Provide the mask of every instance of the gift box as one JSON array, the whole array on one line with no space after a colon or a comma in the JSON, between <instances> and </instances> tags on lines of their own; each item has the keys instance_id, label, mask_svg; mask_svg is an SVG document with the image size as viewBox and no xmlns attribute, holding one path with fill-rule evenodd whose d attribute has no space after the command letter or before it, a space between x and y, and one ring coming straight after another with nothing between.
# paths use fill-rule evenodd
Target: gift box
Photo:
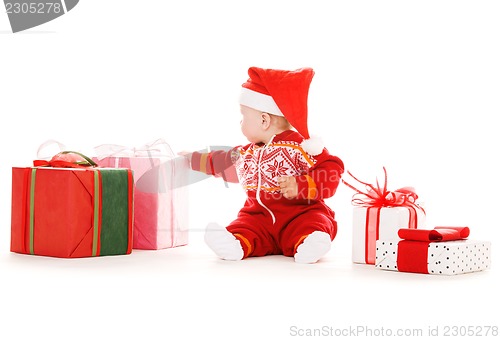
<instances>
[{"instance_id":1,"label":"gift box","mask_svg":"<svg viewBox=\"0 0 500 340\"><path fill-rule=\"evenodd\" d=\"M412 228L425 228L426 216L423 210L410 207L353 207L352 238L352 260L354 263L371 264L375 264L376 241L380 239L392 239L397 238L398 230L403 227Z\"/></svg>"},{"instance_id":2,"label":"gift box","mask_svg":"<svg viewBox=\"0 0 500 340\"><path fill-rule=\"evenodd\" d=\"M378 182L374 185L361 181L348 172L351 177L366 187L366 191L360 190L348 183L343 178L343 183L348 186L356 192L353 196L352 201L353 206L352 225L352 261L355 263L370 264L375 264L376 242L379 239L396 239L399 228L424 228L426 220L425 210L417 203L418 196L413 187L406 187L398 189L392 192L387 190L387 174L384 167L385 178L383 187Z\"/></svg>"},{"instance_id":3,"label":"gift box","mask_svg":"<svg viewBox=\"0 0 500 340\"><path fill-rule=\"evenodd\" d=\"M438 227L432 230L417 230L401 229L398 235L404 239L387 240L381 239L377 241L375 268L394 271L442 275L455 275L480 271L488 269L491 264L491 242L465 239L469 235L469 230L466 226L461 228L447 227Z\"/></svg>"},{"instance_id":4,"label":"gift box","mask_svg":"<svg viewBox=\"0 0 500 340\"><path fill-rule=\"evenodd\" d=\"M134 226L133 249L139 249L154 250L170 248L188 244L188 177L189 165L187 160L183 157L175 157L168 144L161 139L139 148L129 148L117 145L102 145L95 148L97 156L93 158L100 167L128 168L134 172Z\"/></svg>"},{"instance_id":5,"label":"gift box","mask_svg":"<svg viewBox=\"0 0 500 340\"><path fill-rule=\"evenodd\" d=\"M17 253L68 258L130 254L132 249L133 207L133 173L128 169L101 169L93 167L82 167L75 163L75 168L57 168L51 166L59 166L65 161L57 161L53 163L48 163L49 167L12 167L11 251Z\"/></svg>"}]
</instances>

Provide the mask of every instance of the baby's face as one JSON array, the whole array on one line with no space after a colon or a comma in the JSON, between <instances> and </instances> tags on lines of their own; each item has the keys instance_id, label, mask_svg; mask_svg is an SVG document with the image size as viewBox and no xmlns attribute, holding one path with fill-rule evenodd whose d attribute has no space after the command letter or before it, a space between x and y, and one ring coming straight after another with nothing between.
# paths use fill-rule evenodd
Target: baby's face
<instances>
[{"instance_id":1,"label":"baby's face","mask_svg":"<svg viewBox=\"0 0 500 340\"><path fill-rule=\"evenodd\" d=\"M261 116L262 112L246 106L240 104L240 109L242 116L241 123L241 130L243 134L248 140L250 142L254 143L258 143L262 142L262 121Z\"/></svg>"}]
</instances>

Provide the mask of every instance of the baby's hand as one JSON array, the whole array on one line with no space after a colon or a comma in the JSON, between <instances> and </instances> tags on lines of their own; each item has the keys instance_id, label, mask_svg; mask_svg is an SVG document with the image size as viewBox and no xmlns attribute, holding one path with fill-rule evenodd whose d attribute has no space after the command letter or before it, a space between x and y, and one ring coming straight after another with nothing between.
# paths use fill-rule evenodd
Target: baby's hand
<instances>
[{"instance_id":1,"label":"baby's hand","mask_svg":"<svg viewBox=\"0 0 500 340\"><path fill-rule=\"evenodd\" d=\"M188 162L190 167L191 165L191 158L192 152L186 151L180 151L182 152L178 152L177 155L184 157Z\"/></svg>"},{"instance_id":2,"label":"baby's hand","mask_svg":"<svg viewBox=\"0 0 500 340\"><path fill-rule=\"evenodd\" d=\"M277 181L280 187L282 195L286 198L288 199L292 199L298 196L298 185L296 181L296 178L292 176L285 176L283 177L278 177Z\"/></svg>"}]
</instances>

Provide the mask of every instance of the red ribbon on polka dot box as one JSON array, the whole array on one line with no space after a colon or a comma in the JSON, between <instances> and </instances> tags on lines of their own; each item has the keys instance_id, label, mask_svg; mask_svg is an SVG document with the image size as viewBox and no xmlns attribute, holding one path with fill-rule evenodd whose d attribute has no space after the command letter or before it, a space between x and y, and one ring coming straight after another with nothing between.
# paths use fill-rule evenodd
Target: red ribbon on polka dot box
<instances>
[{"instance_id":1,"label":"red ribbon on polka dot box","mask_svg":"<svg viewBox=\"0 0 500 340\"><path fill-rule=\"evenodd\" d=\"M491 264L491 243L486 241L468 240L470 232L469 227L436 227L431 230L401 228L398 232L399 240L387 240L381 239L376 242L376 256L375 267L380 269L404 272L444 275L455 275L480 271L488 269Z\"/></svg>"}]
</instances>

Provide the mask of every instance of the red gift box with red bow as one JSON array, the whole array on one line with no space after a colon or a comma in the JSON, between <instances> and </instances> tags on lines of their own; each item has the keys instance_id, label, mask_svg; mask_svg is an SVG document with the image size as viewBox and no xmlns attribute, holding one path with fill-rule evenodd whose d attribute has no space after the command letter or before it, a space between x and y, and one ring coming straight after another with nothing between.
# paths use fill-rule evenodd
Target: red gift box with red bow
<instances>
[{"instance_id":1,"label":"red gift box with red bow","mask_svg":"<svg viewBox=\"0 0 500 340\"><path fill-rule=\"evenodd\" d=\"M420 230L405 228L399 229L398 236L402 239L378 240L376 244L376 268L395 271L417 273L447 275L455 275L485 270L489 268L491 263L491 243L484 241L469 240L470 229L466 227L436 227L430 230Z\"/></svg>"}]
</instances>

